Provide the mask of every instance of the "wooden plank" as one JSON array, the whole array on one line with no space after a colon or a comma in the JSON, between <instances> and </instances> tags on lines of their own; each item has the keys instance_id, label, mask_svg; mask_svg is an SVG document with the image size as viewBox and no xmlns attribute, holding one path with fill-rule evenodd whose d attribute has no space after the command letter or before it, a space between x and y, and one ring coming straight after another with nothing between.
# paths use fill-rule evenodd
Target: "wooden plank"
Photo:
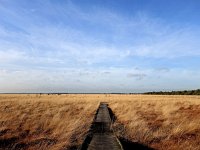
<instances>
[{"instance_id":1,"label":"wooden plank","mask_svg":"<svg viewBox=\"0 0 200 150\"><path fill-rule=\"evenodd\" d=\"M92 138L87 148L89 150L121 150L123 149L119 141L116 136L115 136L111 127L111 123L112 123L109 113L108 108L106 103L101 103L99 107L97 115L95 121L94 119L93 127L92 132L93 130L92 137Z\"/></svg>"},{"instance_id":2,"label":"wooden plank","mask_svg":"<svg viewBox=\"0 0 200 150\"><path fill-rule=\"evenodd\" d=\"M90 144L89 145L88 150L120 150L122 149L121 146L117 140L117 138L113 135L115 134L109 133L110 134L105 133L101 134L100 132L99 134L98 133L94 134L94 135Z\"/></svg>"}]
</instances>

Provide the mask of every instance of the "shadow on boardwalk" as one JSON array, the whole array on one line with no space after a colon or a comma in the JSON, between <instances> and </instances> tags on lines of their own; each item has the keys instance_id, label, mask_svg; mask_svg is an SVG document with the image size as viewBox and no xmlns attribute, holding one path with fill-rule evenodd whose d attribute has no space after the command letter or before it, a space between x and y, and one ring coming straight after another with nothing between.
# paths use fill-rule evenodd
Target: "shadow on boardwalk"
<instances>
[{"instance_id":1,"label":"shadow on boardwalk","mask_svg":"<svg viewBox=\"0 0 200 150\"><path fill-rule=\"evenodd\" d=\"M147 146L136 142L132 142L126 139L122 138L119 139L122 145L123 149L124 150L156 150ZM81 149L77 149L79 148L77 146L71 147L70 146L69 150L78 150L76 149L81 150L87 150L88 146L88 142L89 144L91 140L91 137L88 137L84 144L83 144Z\"/></svg>"},{"instance_id":2,"label":"shadow on boardwalk","mask_svg":"<svg viewBox=\"0 0 200 150\"><path fill-rule=\"evenodd\" d=\"M122 145L124 150L154 150L154 149L142 144L136 142L132 142L126 139L122 138L119 139Z\"/></svg>"},{"instance_id":3,"label":"shadow on boardwalk","mask_svg":"<svg viewBox=\"0 0 200 150\"><path fill-rule=\"evenodd\" d=\"M110 125L115 122L117 118L113 112L109 107L107 107L107 104L101 104L94 118L94 120L86 137L84 141L81 146L78 147L78 150L89 150L87 149L97 150L101 149L108 150L121 149L121 146L113 145L115 144L116 137L113 135L112 137L113 131L113 129L110 129ZM126 139L122 138L119 139L119 140L123 148L123 150L155 150L151 148L142 144L136 142L132 142ZM74 147L70 147L70 150L73 150L77 148L75 145ZM120 144L117 141L116 142L116 143Z\"/></svg>"}]
</instances>

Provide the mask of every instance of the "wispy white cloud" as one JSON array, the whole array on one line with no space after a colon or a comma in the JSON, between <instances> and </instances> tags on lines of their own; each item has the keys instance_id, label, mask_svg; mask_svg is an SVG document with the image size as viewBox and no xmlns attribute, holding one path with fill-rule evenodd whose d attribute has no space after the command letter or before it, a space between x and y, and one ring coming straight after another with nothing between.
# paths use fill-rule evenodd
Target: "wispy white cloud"
<instances>
[{"instance_id":1,"label":"wispy white cloud","mask_svg":"<svg viewBox=\"0 0 200 150\"><path fill-rule=\"evenodd\" d=\"M199 46L197 30L195 31L185 28L177 29L173 29L173 26L165 25L161 19L153 18L143 13L139 13L132 17L124 17L114 12L104 9L103 12L100 8L93 12L84 12L71 2L69 0L67 4L69 10L60 6L56 6L52 13L55 15L56 11L60 11L67 12L68 16L79 17L83 19L96 24L99 23L105 24L109 30L116 30L109 36L115 39L109 45L110 39L101 39L88 35L81 29L74 29L69 26L55 25L51 25L42 27L36 24L36 26L32 25L25 29L22 23L21 25L26 32L26 33L13 32L1 31L5 33L7 32L7 36L17 38L19 35L22 42L26 43L26 52L32 55L31 51L39 51L43 50L43 53L47 52L47 55L51 55L60 57L60 55L68 55L73 58L94 59L95 56L98 61L98 57L104 61L112 57L121 57L125 58L130 55L153 57L162 57L166 58L171 57L176 57L190 55L196 55L200 53L198 49ZM27 22L27 16L25 15L20 18L25 22ZM16 43L10 42L15 49L16 47ZM130 41L127 45L123 44L126 40ZM49 1L47 4L52 7L52 5ZM20 17L15 15L15 19Z\"/></svg>"},{"instance_id":2,"label":"wispy white cloud","mask_svg":"<svg viewBox=\"0 0 200 150\"><path fill-rule=\"evenodd\" d=\"M51 70L51 72L48 70L35 70L31 69L27 70L12 70L14 71L6 70L0 70L0 82L5 86L0 86L1 92L31 92L34 88L34 92L96 92L131 92L139 92L148 91L150 87L150 89L155 90L186 89L198 88L198 83L190 82L195 79L196 81L200 80L200 72L195 71L181 70L182 69L176 70L176 69L169 72L161 73L163 72L158 73L158 72L154 70L144 69L139 72L133 68L132 69L118 68L114 68L107 70L110 74L104 75L105 69L99 70L92 69L90 70L76 70L72 69L58 70ZM129 74L131 77L126 78Z\"/></svg>"},{"instance_id":3,"label":"wispy white cloud","mask_svg":"<svg viewBox=\"0 0 200 150\"><path fill-rule=\"evenodd\" d=\"M200 78L193 75L189 69L184 70L181 66L177 67L168 66L167 63L159 66L156 65L161 58L171 63L182 57L200 57L199 43L200 35L198 26L192 25L183 25L167 22L161 18L154 17L147 13L140 11L128 16L97 6L93 7L89 10L84 10L73 1L68 1L63 4L49 1L33 3L34 5L27 7L27 1L20 4L11 1L7 2L5 0L0 7L0 11L2 20L0 24L0 74L1 78L0 83L0 92L8 90L11 87L22 91L30 86L39 91L43 89L47 91L54 88L58 90L62 89L67 90L76 91L82 89L80 88L91 90L90 86L94 86L94 90L101 91L109 89L111 90L122 90L119 85L123 85L124 90L132 90L140 86L142 91L145 87L151 89L156 88L160 88L166 84L166 88L170 88L173 83L178 83L176 88L187 87L180 82L183 81L191 81L188 76L192 75L192 82ZM177 72L182 72L179 78L175 76ZM148 60L154 62L147 67ZM169 79L174 82L166 83L165 80ZM141 69L135 69L138 65ZM31 85L34 83L39 83L36 85ZM23 84L23 88L18 86ZM157 84L154 88L155 81ZM78 86L80 89L75 90ZM194 84L194 88L198 86ZM90 71L83 70L87 69Z\"/></svg>"},{"instance_id":4,"label":"wispy white cloud","mask_svg":"<svg viewBox=\"0 0 200 150\"><path fill-rule=\"evenodd\" d=\"M126 77L132 78L136 78L137 80L141 80L148 75L144 74L140 74L138 73L136 74L130 73L126 75L128 76Z\"/></svg>"}]
</instances>

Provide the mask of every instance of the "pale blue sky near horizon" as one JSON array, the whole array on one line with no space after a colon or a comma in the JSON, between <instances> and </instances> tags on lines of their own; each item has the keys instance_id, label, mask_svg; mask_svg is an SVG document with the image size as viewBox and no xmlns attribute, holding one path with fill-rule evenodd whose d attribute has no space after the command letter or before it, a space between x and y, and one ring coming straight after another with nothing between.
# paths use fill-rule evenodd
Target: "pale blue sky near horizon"
<instances>
[{"instance_id":1,"label":"pale blue sky near horizon","mask_svg":"<svg viewBox=\"0 0 200 150\"><path fill-rule=\"evenodd\" d=\"M31 1L25 0L0 0L0 93L19 92L21 93L26 92L95 92L137 92L199 89L200 87L200 10L200 1L194 0L118 0L35 0Z\"/></svg>"}]
</instances>

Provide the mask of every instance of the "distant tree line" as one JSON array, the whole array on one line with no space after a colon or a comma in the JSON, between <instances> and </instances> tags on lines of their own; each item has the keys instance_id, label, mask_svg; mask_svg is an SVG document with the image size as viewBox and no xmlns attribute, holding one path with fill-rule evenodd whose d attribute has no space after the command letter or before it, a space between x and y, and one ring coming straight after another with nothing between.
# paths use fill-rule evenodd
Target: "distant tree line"
<instances>
[{"instance_id":1,"label":"distant tree line","mask_svg":"<svg viewBox=\"0 0 200 150\"><path fill-rule=\"evenodd\" d=\"M164 91L154 92L148 92L143 94L161 95L200 95L200 89L196 89L198 90L191 90L177 91L172 91L168 92Z\"/></svg>"}]
</instances>

